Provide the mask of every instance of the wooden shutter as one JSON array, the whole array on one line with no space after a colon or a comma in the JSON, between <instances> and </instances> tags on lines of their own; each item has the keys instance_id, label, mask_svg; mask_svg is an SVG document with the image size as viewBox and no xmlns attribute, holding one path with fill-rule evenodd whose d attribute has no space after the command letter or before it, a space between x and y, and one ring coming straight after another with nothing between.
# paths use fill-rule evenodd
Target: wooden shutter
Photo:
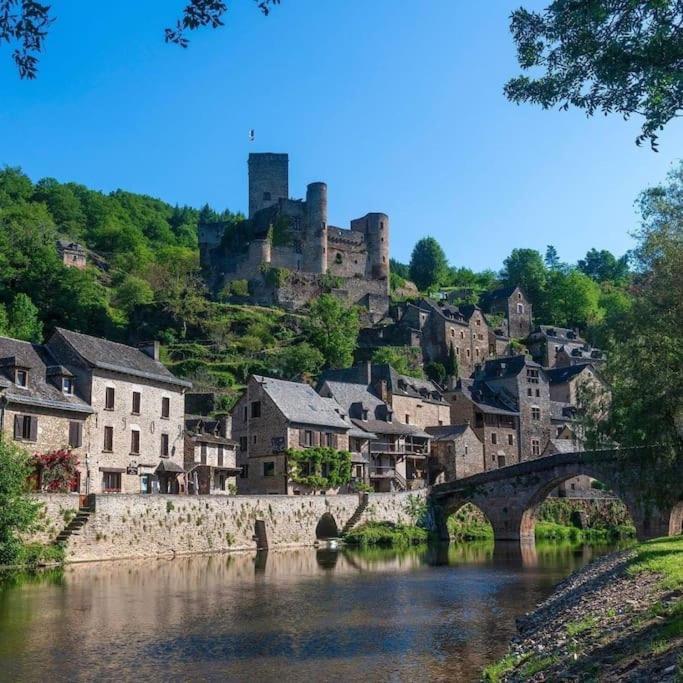
<instances>
[{"instance_id":1,"label":"wooden shutter","mask_svg":"<svg viewBox=\"0 0 683 683\"><path fill-rule=\"evenodd\" d=\"M70 421L69 424L69 446L73 448L79 448L82 444L82 423L74 421Z\"/></svg>"},{"instance_id":2,"label":"wooden shutter","mask_svg":"<svg viewBox=\"0 0 683 683\"><path fill-rule=\"evenodd\" d=\"M22 417L18 415L15 415L14 420L14 439L17 440L21 439L22 435Z\"/></svg>"},{"instance_id":3,"label":"wooden shutter","mask_svg":"<svg viewBox=\"0 0 683 683\"><path fill-rule=\"evenodd\" d=\"M30 442L37 442L37 437L38 421L37 417L30 417Z\"/></svg>"},{"instance_id":4,"label":"wooden shutter","mask_svg":"<svg viewBox=\"0 0 683 683\"><path fill-rule=\"evenodd\" d=\"M300 446L304 446L306 445L305 438L305 434L306 430L302 429L299 429L299 444Z\"/></svg>"}]
</instances>

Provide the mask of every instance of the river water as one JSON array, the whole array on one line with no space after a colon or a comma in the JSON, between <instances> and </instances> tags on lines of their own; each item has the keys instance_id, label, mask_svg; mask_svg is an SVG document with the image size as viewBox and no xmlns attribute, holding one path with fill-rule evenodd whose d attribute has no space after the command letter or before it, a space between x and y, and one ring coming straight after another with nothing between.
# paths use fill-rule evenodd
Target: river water
<instances>
[{"instance_id":1,"label":"river water","mask_svg":"<svg viewBox=\"0 0 683 683\"><path fill-rule=\"evenodd\" d=\"M558 581L608 548L542 546L520 553L518 548L484 543L396 552L300 549L265 553L182 557L171 561L112 562L70 566L62 571L0 585L0 680L7 681L157 681L464 681L477 680L482 668L503 654L515 629L514 620L547 596Z\"/></svg>"}]
</instances>

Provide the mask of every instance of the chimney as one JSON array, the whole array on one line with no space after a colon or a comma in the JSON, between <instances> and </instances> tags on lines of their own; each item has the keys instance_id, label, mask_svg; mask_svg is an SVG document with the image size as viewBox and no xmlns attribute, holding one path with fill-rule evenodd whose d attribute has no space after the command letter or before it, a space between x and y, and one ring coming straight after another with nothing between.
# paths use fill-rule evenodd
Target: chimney
<instances>
[{"instance_id":1,"label":"chimney","mask_svg":"<svg viewBox=\"0 0 683 683\"><path fill-rule=\"evenodd\" d=\"M369 360L365 362L365 384L370 385L372 381L372 362Z\"/></svg>"},{"instance_id":2,"label":"chimney","mask_svg":"<svg viewBox=\"0 0 683 683\"><path fill-rule=\"evenodd\" d=\"M159 355L160 343L157 341L150 341L146 342L138 343L137 347L140 351L144 353L154 360L159 362Z\"/></svg>"}]
</instances>

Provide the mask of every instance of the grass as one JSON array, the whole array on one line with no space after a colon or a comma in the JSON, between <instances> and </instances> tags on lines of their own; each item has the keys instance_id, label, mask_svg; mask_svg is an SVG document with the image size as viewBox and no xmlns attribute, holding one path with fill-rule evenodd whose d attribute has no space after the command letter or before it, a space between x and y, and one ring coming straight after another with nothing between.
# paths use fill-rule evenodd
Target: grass
<instances>
[{"instance_id":1,"label":"grass","mask_svg":"<svg viewBox=\"0 0 683 683\"><path fill-rule=\"evenodd\" d=\"M424 529L414 526L395 524L387 522L369 522L352 529L343 539L347 544L365 547L369 546L390 547L404 547L428 542L428 532Z\"/></svg>"},{"instance_id":2,"label":"grass","mask_svg":"<svg viewBox=\"0 0 683 683\"><path fill-rule=\"evenodd\" d=\"M482 673L482 680L488 683L499 683L504 680L504 677L511 672L518 666L522 659L519 655L509 654L501 659L485 668Z\"/></svg>"},{"instance_id":3,"label":"grass","mask_svg":"<svg viewBox=\"0 0 683 683\"><path fill-rule=\"evenodd\" d=\"M642 572L652 572L660 575L663 588L674 590L683 588L683 535L673 537L665 537L648 541L639 545L635 548L636 554L627 571L632 575L636 575Z\"/></svg>"},{"instance_id":4,"label":"grass","mask_svg":"<svg viewBox=\"0 0 683 683\"><path fill-rule=\"evenodd\" d=\"M587 618L567 624L566 630L569 637L574 637L592 629L598 622L597 618L593 617L587 617Z\"/></svg>"}]
</instances>

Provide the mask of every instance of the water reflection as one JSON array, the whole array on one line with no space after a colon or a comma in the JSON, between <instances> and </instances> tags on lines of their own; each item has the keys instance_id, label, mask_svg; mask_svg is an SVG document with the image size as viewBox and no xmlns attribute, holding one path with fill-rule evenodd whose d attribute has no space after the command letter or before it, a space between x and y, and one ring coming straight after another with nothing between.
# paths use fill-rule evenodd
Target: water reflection
<instances>
[{"instance_id":1,"label":"water reflection","mask_svg":"<svg viewBox=\"0 0 683 683\"><path fill-rule=\"evenodd\" d=\"M481 667L501 654L514 630L514 619L546 596L555 582L602 550L539 545L532 554L483 542L402 551L308 549L179 558L173 561L105 563L67 567L62 574L3 588L0 597L0 680L83 680L120 678L126 680L334 680L357 678L368 680L476 680Z\"/></svg>"}]
</instances>

